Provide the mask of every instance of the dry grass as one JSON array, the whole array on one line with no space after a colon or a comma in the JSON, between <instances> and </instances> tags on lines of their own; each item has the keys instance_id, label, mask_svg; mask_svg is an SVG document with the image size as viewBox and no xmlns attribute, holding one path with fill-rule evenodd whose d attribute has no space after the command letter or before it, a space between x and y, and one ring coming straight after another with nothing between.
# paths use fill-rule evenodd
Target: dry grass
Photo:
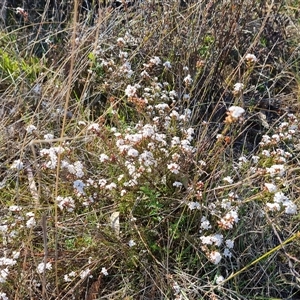
<instances>
[{"instance_id":1,"label":"dry grass","mask_svg":"<svg viewBox=\"0 0 300 300\"><path fill-rule=\"evenodd\" d=\"M48 22L46 14L41 15L42 26L36 25L38 15L25 12L17 16L13 10L9 26L2 29L0 37L0 86L1 98L0 121L0 187L1 225L0 299L22 299L300 299L299 228L299 112L300 86L299 71L300 43L299 3L295 1L281 1L267 5L251 1L234 2L194 1L184 8L173 1L164 1L164 5L155 5L148 1L122 10L100 9L94 23L80 16L77 0L73 10L65 16L55 15L62 23ZM228 110L233 106L244 108L241 117L236 118ZM246 54L254 54L257 61L251 61ZM238 90L236 83L242 83L243 87Z\"/></svg>"}]
</instances>

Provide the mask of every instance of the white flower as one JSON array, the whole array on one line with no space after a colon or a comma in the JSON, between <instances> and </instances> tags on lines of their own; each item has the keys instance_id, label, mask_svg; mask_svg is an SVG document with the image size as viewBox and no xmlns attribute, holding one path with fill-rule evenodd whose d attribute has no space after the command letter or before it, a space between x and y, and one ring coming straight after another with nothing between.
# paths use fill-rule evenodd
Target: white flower
<instances>
[{"instance_id":1,"label":"white flower","mask_svg":"<svg viewBox=\"0 0 300 300\"><path fill-rule=\"evenodd\" d=\"M84 194L83 187L84 189L85 185L81 180L77 180L73 182L73 186L77 191L79 194Z\"/></svg>"},{"instance_id":2,"label":"white flower","mask_svg":"<svg viewBox=\"0 0 300 300\"><path fill-rule=\"evenodd\" d=\"M37 268L37 271L40 275L41 274L45 271L43 270L51 270L52 268L52 266L50 262L46 263L46 264L43 262L39 264Z\"/></svg>"},{"instance_id":3,"label":"white flower","mask_svg":"<svg viewBox=\"0 0 300 300\"><path fill-rule=\"evenodd\" d=\"M186 85L188 86L192 84L193 83L193 79L192 79L190 74L188 74L183 80Z\"/></svg>"},{"instance_id":4,"label":"white flower","mask_svg":"<svg viewBox=\"0 0 300 300\"><path fill-rule=\"evenodd\" d=\"M169 96L172 98L176 98L177 96L177 92L173 90L169 92Z\"/></svg>"},{"instance_id":5,"label":"white flower","mask_svg":"<svg viewBox=\"0 0 300 300\"><path fill-rule=\"evenodd\" d=\"M282 204L285 208L285 213L288 214L296 214L297 212L297 207L292 201L288 200L286 202L285 200Z\"/></svg>"},{"instance_id":6,"label":"white flower","mask_svg":"<svg viewBox=\"0 0 300 300\"><path fill-rule=\"evenodd\" d=\"M108 276L108 272L106 268L104 267L102 267L101 273L106 276Z\"/></svg>"},{"instance_id":7,"label":"white flower","mask_svg":"<svg viewBox=\"0 0 300 300\"><path fill-rule=\"evenodd\" d=\"M217 251L212 251L209 255L209 259L213 264L217 264L221 261L222 257L220 253Z\"/></svg>"},{"instance_id":8,"label":"white flower","mask_svg":"<svg viewBox=\"0 0 300 300\"><path fill-rule=\"evenodd\" d=\"M31 219L30 217L28 221L27 219L26 226L28 228L33 228L36 224L35 218L33 217L31 217Z\"/></svg>"},{"instance_id":9,"label":"white flower","mask_svg":"<svg viewBox=\"0 0 300 300\"><path fill-rule=\"evenodd\" d=\"M63 210L65 207L68 212L72 212L75 208L75 203L73 199L71 198L73 197L66 197L64 198L60 196L58 196L57 199L56 198L58 204L57 204L60 209Z\"/></svg>"},{"instance_id":10,"label":"white flower","mask_svg":"<svg viewBox=\"0 0 300 300\"><path fill-rule=\"evenodd\" d=\"M27 133L30 134L37 129L36 126L35 126L31 124L32 125L28 125L26 128Z\"/></svg>"},{"instance_id":11,"label":"white flower","mask_svg":"<svg viewBox=\"0 0 300 300\"><path fill-rule=\"evenodd\" d=\"M117 44L120 46L122 46L126 45L126 43L124 39L122 38L118 38L117 40Z\"/></svg>"},{"instance_id":12,"label":"white flower","mask_svg":"<svg viewBox=\"0 0 300 300\"><path fill-rule=\"evenodd\" d=\"M228 183L231 184L233 183L233 179L229 176L226 177L225 178L224 176L223 181Z\"/></svg>"},{"instance_id":13,"label":"white flower","mask_svg":"<svg viewBox=\"0 0 300 300\"><path fill-rule=\"evenodd\" d=\"M86 270L82 270L79 275L81 279L85 279L90 273L90 269L88 267Z\"/></svg>"},{"instance_id":14,"label":"white flower","mask_svg":"<svg viewBox=\"0 0 300 300\"><path fill-rule=\"evenodd\" d=\"M112 182L113 183L111 183L108 185L106 185L106 189L111 190L116 188L118 186L116 184Z\"/></svg>"},{"instance_id":15,"label":"white flower","mask_svg":"<svg viewBox=\"0 0 300 300\"><path fill-rule=\"evenodd\" d=\"M126 89L125 90L125 95L130 98L131 97L132 97L136 96L137 90L135 86L127 85Z\"/></svg>"},{"instance_id":16,"label":"white flower","mask_svg":"<svg viewBox=\"0 0 300 300\"><path fill-rule=\"evenodd\" d=\"M269 168L266 168L267 173L269 173L271 177L275 177L273 176L277 175L280 177L282 177L283 176L285 172L285 168L284 165L273 165Z\"/></svg>"},{"instance_id":17,"label":"white flower","mask_svg":"<svg viewBox=\"0 0 300 300\"><path fill-rule=\"evenodd\" d=\"M254 163L258 163L259 159L259 156L252 156L252 159Z\"/></svg>"},{"instance_id":18,"label":"white flower","mask_svg":"<svg viewBox=\"0 0 300 300\"><path fill-rule=\"evenodd\" d=\"M15 160L12 164L10 168L16 170L22 170L24 166L21 160L19 159L17 160Z\"/></svg>"},{"instance_id":19,"label":"white flower","mask_svg":"<svg viewBox=\"0 0 300 300\"><path fill-rule=\"evenodd\" d=\"M266 188L268 191L268 192L273 193L274 193L278 190L277 189L276 185L275 185L271 183L266 183L264 184Z\"/></svg>"},{"instance_id":20,"label":"white flower","mask_svg":"<svg viewBox=\"0 0 300 300\"><path fill-rule=\"evenodd\" d=\"M216 284L220 284L224 281L224 277L221 275L219 276L217 276L216 279Z\"/></svg>"},{"instance_id":21,"label":"white flower","mask_svg":"<svg viewBox=\"0 0 300 300\"><path fill-rule=\"evenodd\" d=\"M16 264L16 260L4 257L3 257L1 258L0 259L0 266L12 266Z\"/></svg>"},{"instance_id":22,"label":"white flower","mask_svg":"<svg viewBox=\"0 0 300 300\"><path fill-rule=\"evenodd\" d=\"M213 242L211 236L201 236L200 239L203 244L208 245L212 245Z\"/></svg>"},{"instance_id":23,"label":"white flower","mask_svg":"<svg viewBox=\"0 0 300 300\"><path fill-rule=\"evenodd\" d=\"M0 299L3 300L9 300L9 299L6 294L7 293L4 293L0 292Z\"/></svg>"},{"instance_id":24,"label":"white flower","mask_svg":"<svg viewBox=\"0 0 300 300\"><path fill-rule=\"evenodd\" d=\"M232 257L232 253L230 252L229 248L225 248L223 252L223 255L226 257L231 258Z\"/></svg>"},{"instance_id":25,"label":"white flower","mask_svg":"<svg viewBox=\"0 0 300 300\"><path fill-rule=\"evenodd\" d=\"M244 84L240 83L236 83L235 85L234 83L234 88L233 92L236 93L237 93L241 92L244 87Z\"/></svg>"},{"instance_id":26,"label":"white flower","mask_svg":"<svg viewBox=\"0 0 300 300\"><path fill-rule=\"evenodd\" d=\"M168 61L166 61L163 65L165 68L170 69L171 67L171 63Z\"/></svg>"},{"instance_id":27,"label":"white flower","mask_svg":"<svg viewBox=\"0 0 300 300\"><path fill-rule=\"evenodd\" d=\"M103 162L110 160L109 159L108 155L107 155L103 153L102 153L99 158L100 161Z\"/></svg>"},{"instance_id":28,"label":"white flower","mask_svg":"<svg viewBox=\"0 0 300 300\"><path fill-rule=\"evenodd\" d=\"M45 134L44 137L45 140L50 140L54 138L54 135L52 134Z\"/></svg>"},{"instance_id":29,"label":"white flower","mask_svg":"<svg viewBox=\"0 0 300 300\"><path fill-rule=\"evenodd\" d=\"M78 121L78 125L81 126L86 126L86 122L81 120L82 121Z\"/></svg>"},{"instance_id":30,"label":"white flower","mask_svg":"<svg viewBox=\"0 0 300 300\"><path fill-rule=\"evenodd\" d=\"M177 187L181 187L183 184L181 182L175 181L173 184L173 186Z\"/></svg>"},{"instance_id":31,"label":"white flower","mask_svg":"<svg viewBox=\"0 0 300 300\"><path fill-rule=\"evenodd\" d=\"M221 234L216 234L212 236L211 235L211 239L214 244L219 247L219 245L220 247L223 241L223 235Z\"/></svg>"},{"instance_id":32,"label":"white flower","mask_svg":"<svg viewBox=\"0 0 300 300\"><path fill-rule=\"evenodd\" d=\"M188 206L190 210L199 209L201 208L201 206L199 202L192 202L192 201L188 203Z\"/></svg>"},{"instance_id":33,"label":"white flower","mask_svg":"<svg viewBox=\"0 0 300 300\"><path fill-rule=\"evenodd\" d=\"M234 246L234 241L230 239L227 239L225 242L226 245L228 249L232 249Z\"/></svg>"},{"instance_id":34,"label":"white flower","mask_svg":"<svg viewBox=\"0 0 300 300\"><path fill-rule=\"evenodd\" d=\"M248 62L254 63L257 62L257 59L255 55L253 54L248 53L245 57L245 60Z\"/></svg>"},{"instance_id":35,"label":"white flower","mask_svg":"<svg viewBox=\"0 0 300 300\"><path fill-rule=\"evenodd\" d=\"M19 7L16 8L16 13L19 14L24 15L25 14L25 10L23 8Z\"/></svg>"},{"instance_id":36,"label":"white flower","mask_svg":"<svg viewBox=\"0 0 300 300\"><path fill-rule=\"evenodd\" d=\"M289 201L288 197L285 196L283 192L279 191L281 192L276 192L274 196L274 202L279 203L279 204L284 202L285 201Z\"/></svg>"},{"instance_id":37,"label":"white flower","mask_svg":"<svg viewBox=\"0 0 300 300\"><path fill-rule=\"evenodd\" d=\"M128 153L127 151L128 156L135 157L136 157L140 154L139 153L136 149L132 148L128 149Z\"/></svg>"},{"instance_id":38,"label":"white flower","mask_svg":"<svg viewBox=\"0 0 300 300\"><path fill-rule=\"evenodd\" d=\"M149 73L145 70L143 70L140 75L141 77L145 78L149 78L150 77ZM144 95L145 97L145 94Z\"/></svg>"},{"instance_id":39,"label":"white flower","mask_svg":"<svg viewBox=\"0 0 300 300\"><path fill-rule=\"evenodd\" d=\"M7 232L8 230L8 225L0 225L0 232L3 233Z\"/></svg>"},{"instance_id":40,"label":"white flower","mask_svg":"<svg viewBox=\"0 0 300 300\"><path fill-rule=\"evenodd\" d=\"M200 227L205 230L207 230L211 228L212 226L211 227L210 223L204 215L201 219L201 223Z\"/></svg>"},{"instance_id":41,"label":"white flower","mask_svg":"<svg viewBox=\"0 0 300 300\"><path fill-rule=\"evenodd\" d=\"M178 164L174 163L171 163L167 165L167 167L172 173L177 174L179 173L180 167Z\"/></svg>"},{"instance_id":42,"label":"white flower","mask_svg":"<svg viewBox=\"0 0 300 300\"><path fill-rule=\"evenodd\" d=\"M161 64L161 60L158 56L154 56L154 58L150 59L150 63L154 65L158 65Z\"/></svg>"},{"instance_id":43,"label":"white flower","mask_svg":"<svg viewBox=\"0 0 300 300\"><path fill-rule=\"evenodd\" d=\"M190 94L185 93L186 94L183 94L182 98L185 102L186 101L190 99Z\"/></svg>"},{"instance_id":44,"label":"white flower","mask_svg":"<svg viewBox=\"0 0 300 300\"><path fill-rule=\"evenodd\" d=\"M5 282L7 277L9 273L9 272L8 268L6 268L1 270L0 271L0 283L4 283Z\"/></svg>"},{"instance_id":45,"label":"white flower","mask_svg":"<svg viewBox=\"0 0 300 300\"><path fill-rule=\"evenodd\" d=\"M268 210L273 211L280 211L280 205L277 203L272 203L268 202L267 204L266 202L266 207L267 205Z\"/></svg>"},{"instance_id":46,"label":"white flower","mask_svg":"<svg viewBox=\"0 0 300 300\"><path fill-rule=\"evenodd\" d=\"M237 119L241 117L245 112L245 111L242 107L236 106L232 106L228 109L229 113L229 114L232 118Z\"/></svg>"},{"instance_id":47,"label":"white flower","mask_svg":"<svg viewBox=\"0 0 300 300\"><path fill-rule=\"evenodd\" d=\"M131 239L128 243L129 247L132 247L136 245L135 241Z\"/></svg>"},{"instance_id":48,"label":"white flower","mask_svg":"<svg viewBox=\"0 0 300 300\"><path fill-rule=\"evenodd\" d=\"M9 208L9 210L13 212L17 212L22 210L22 207L21 206L11 205Z\"/></svg>"},{"instance_id":49,"label":"white flower","mask_svg":"<svg viewBox=\"0 0 300 300\"><path fill-rule=\"evenodd\" d=\"M89 125L87 129L89 131L96 132L100 132L101 128L100 130L100 127L98 123L93 123Z\"/></svg>"},{"instance_id":50,"label":"white flower","mask_svg":"<svg viewBox=\"0 0 300 300\"><path fill-rule=\"evenodd\" d=\"M270 151L268 150L263 150L262 152L262 156L263 155L267 157L270 157Z\"/></svg>"},{"instance_id":51,"label":"white flower","mask_svg":"<svg viewBox=\"0 0 300 300\"><path fill-rule=\"evenodd\" d=\"M68 282L72 281L72 278L69 277L75 277L76 275L77 274L73 271L68 274L65 274L64 277L64 281Z\"/></svg>"},{"instance_id":52,"label":"white flower","mask_svg":"<svg viewBox=\"0 0 300 300\"><path fill-rule=\"evenodd\" d=\"M120 51L119 53L119 57L123 59L126 59L128 56L128 52L126 52Z\"/></svg>"}]
</instances>

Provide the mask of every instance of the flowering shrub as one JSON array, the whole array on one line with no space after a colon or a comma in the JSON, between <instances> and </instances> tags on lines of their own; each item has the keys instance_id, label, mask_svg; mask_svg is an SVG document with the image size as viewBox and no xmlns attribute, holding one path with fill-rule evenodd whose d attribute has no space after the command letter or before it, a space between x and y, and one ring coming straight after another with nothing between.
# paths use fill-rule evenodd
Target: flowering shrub
<instances>
[{"instance_id":1,"label":"flowering shrub","mask_svg":"<svg viewBox=\"0 0 300 300\"><path fill-rule=\"evenodd\" d=\"M49 71L37 77L32 88L22 95L17 87L10 86L2 96L10 98L13 91L21 102L7 112L0 112L5 130L1 131L1 138L6 147L5 173L0 184L2 214L0 228L2 247L0 262L0 297L56 299L107 297L127 298L172 299L250 299L258 294L267 297L290 297L297 290L297 248L299 210L298 167L299 116L283 105L278 109L262 106L255 98L268 95L281 96L271 73L266 76L267 62L276 50L247 37L246 26L240 19L240 13L248 22L257 16L247 14L253 3L245 3L245 7L230 7L225 3L205 7L199 20L200 4L196 3L180 12L171 3L162 7L163 12L158 20L159 9L149 6L146 14L128 7L120 14L110 11L104 11L95 28L74 28L73 36L66 28L67 43L65 51L56 60L50 59L55 47L45 55ZM232 26L237 23L246 28L233 33ZM223 34L219 34L219 19L224 20ZM266 289L266 282L280 283L281 292L270 283ZM236 56L225 49L242 52ZM287 92L286 84L281 82L280 88ZM151 26L145 26L141 20L147 20ZM228 20L222 14L230 11ZM285 274L285 283L278 274ZM12 144L18 151L11 151Z\"/></svg>"}]
</instances>

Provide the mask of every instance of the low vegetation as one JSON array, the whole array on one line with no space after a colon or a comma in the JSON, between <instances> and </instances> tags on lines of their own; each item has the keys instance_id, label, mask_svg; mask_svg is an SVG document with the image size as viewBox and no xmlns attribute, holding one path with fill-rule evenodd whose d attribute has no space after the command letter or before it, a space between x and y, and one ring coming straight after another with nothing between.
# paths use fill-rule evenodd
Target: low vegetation
<instances>
[{"instance_id":1,"label":"low vegetation","mask_svg":"<svg viewBox=\"0 0 300 300\"><path fill-rule=\"evenodd\" d=\"M1 218L0 299L292 299L300 299L300 222L299 113L300 89L300 38L299 1L188 1L164 1L160 4L153 1L140 1L130 6L128 0L116 8L102 5L96 10L80 9L78 1L74 0L74 9L59 23L45 15L19 7L12 8L0 34L0 91L1 95L0 126L0 194Z\"/></svg>"}]
</instances>

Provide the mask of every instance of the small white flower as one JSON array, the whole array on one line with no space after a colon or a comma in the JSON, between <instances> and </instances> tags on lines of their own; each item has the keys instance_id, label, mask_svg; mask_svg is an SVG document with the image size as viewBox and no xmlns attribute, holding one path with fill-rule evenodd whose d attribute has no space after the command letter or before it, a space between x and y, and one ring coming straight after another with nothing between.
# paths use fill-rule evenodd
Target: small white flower
<instances>
[{"instance_id":1,"label":"small white flower","mask_svg":"<svg viewBox=\"0 0 300 300\"><path fill-rule=\"evenodd\" d=\"M16 261L13 259L8 258L4 257L3 257L1 258L0 259L0 266L12 266L16 264Z\"/></svg>"},{"instance_id":2,"label":"small white flower","mask_svg":"<svg viewBox=\"0 0 300 300\"><path fill-rule=\"evenodd\" d=\"M104 276L108 276L108 272L106 268L104 267L103 266L101 272Z\"/></svg>"},{"instance_id":3,"label":"small white flower","mask_svg":"<svg viewBox=\"0 0 300 300\"><path fill-rule=\"evenodd\" d=\"M19 7L16 8L16 13L19 14L23 15L25 12L25 10L23 8Z\"/></svg>"},{"instance_id":4,"label":"small white flower","mask_svg":"<svg viewBox=\"0 0 300 300\"><path fill-rule=\"evenodd\" d=\"M237 119L241 117L242 117L242 116L245 112L245 111L242 107L236 106L232 106L228 109L229 113L229 114L232 118Z\"/></svg>"},{"instance_id":5,"label":"small white flower","mask_svg":"<svg viewBox=\"0 0 300 300\"><path fill-rule=\"evenodd\" d=\"M201 242L205 245L212 245L213 242L211 236L201 236L200 238Z\"/></svg>"},{"instance_id":6,"label":"small white flower","mask_svg":"<svg viewBox=\"0 0 300 300\"><path fill-rule=\"evenodd\" d=\"M239 93L243 90L244 86L244 84L240 83L236 83L235 85L234 83L234 88L233 93L237 94L238 93Z\"/></svg>"},{"instance_id":7,"label":"small white flower","mask_svg":"<svg viewBox=\"0 0 300 300\"><path fill-rule=\"evenodd\" d=\"M284 165L272 165L270 168L266 168L266 172L272 177L274 177L276 175L280 177L282 177L283 176L285 172L285 168Z\"/></svg>"},{"instance_id":8,"label":"small white flower","mask_svg":"<svg viewBox=\"0 0 300 300\"><path fill-rule=\"evenodd\" d=\"M132 148L130 148L130 150L129 148L127 152L128 156L134 157L136 157L140 154L139 153L136 149Z\"/></svg>"},{"instance_id":9,"label":"small white flower","mask_svg":"<svg viewBox=\"0 0 300 300\"><path fill-rule=\"evenodd\" d=\"M79 194L84 194L84 190L83 190L85 186L85 185L81 180L77 180L73 182L73 186L77 191Z\"/></svg>"},{"instance_id":10,"label":"small white flower","mask_svg":"<svg viewBox=\"0 0 300 300\"><path fill-rule=\"evenodd\" d=\"M0 271L0 283L2 283L6 282L6 279L9 273L9 272L8 268L6 268L1 270Z\"/></svg>"},{"instance_id":11,"label":"small white flower","mask_svg":"<svg viewBox=\"0 0 300 300\"><path fill-rule=\"evenodd\" d=\"M64 279L67 283L68 282L72 281L72 276L74 278L76 276L76 272L73 271L68 274L64 275Z\"/></svg>"},{"instance_id":12,"label":"small white flower","mask_svg":"<svg viewBox=\"0 0 300 300\"><path fill-rule=\"evenodd\" d=\"M28 221L27 219L26 226L28 228L33 228L36 224L35 218L33 217L31 217L31 219L30 217Z\"/></svg>"},{"instance_id":13,"label":"small white flower","mask_svg":"<svg viewBox=\"0 0 300 300\"><path fill-rule=\"evenodd\" d=\"M161 60L158 56L154 56L151 60L150 58L150 63L154 65L158 65L161 64Z\"/></svg>"},{"instance_id":14,"label":"small white flower","mask_svg":"<svg viewBox=\"0 0 300 300\"><path fill-rule=\"evenodd\" d=\"M188 203L188 207L190 210L199 209L201 208L201 206L199 202L192 202L192 201Z\"/></svg>"},{"instance_id":15,"label":"small white flower","mask_svg":"<svg viewBox=\"0 0 300 300\"><path fill-rule=\"evenodd\" d=\"M271 183L266 183L264 184L266 188L268 191L268 192L273 193L274 193L278 190L277 189L276 185L275 185Z\"/></svg>"},{"instance_id":16,"label":"small white flower","mask_svg":"<svg viewBox=\"0 0 300 300\"><path fill-rule=\"evenodd\" d=\"M228 183L231 184L233 183L233 179L229 176L226 177L225 178L224 176L223 181Z\"/></svg>"},{"instance_id":17,"label":"small white flower","mask_svg":"<svg viewBox=\"0 0 300 300\"><path fill-rule=\"evenodd\" d=\"M231 258L232 257L232 253L230 252L229 248L225 248L223 252L223 255L226 257Z\"/></svg>"},{"instance_id":18,"label":"small white flower","mask_svg":"<svg viewBox=\"0 0 300 300\"><path fill-rule=\"evenodd\" d=\"M266 207L267 205L268 210L273 211L280 211L280 205L277 203L272 203L268 202L267 204L266 202Z\"/></svg>"},{"instance_id":19,"label":"small white flower","mask_svg":"<svg viewBox=\"0 0 300 300\"><path fill-rule=\"evenodd\" d=\"M81 126L86 126L86 122L84 121L78 121L78 125Z\"/></svg>"},{"instance_id":20,"label":"small white flower","mask_svg":"<svg viewBox=\"0 0 300 300\"><path fill-rule=\"evenodd\" d=\"M50 140L54 138L54 135L52 134L45 134L44 137L45 140Z\"/></svg>"},{"instance_id":21,"label":"small white flower","mask_svg":"<svg viewBox=\"0 0 300 300\"><path fill-rule=\"evenodd\" d=\"M193 83L193 79L192 79L190 74L188 74L183 80L186 85L188 86L192 84Z\"/></svg>"},{"instance_id":22,"label":"small white flower","mask_svg":"<svg viewBox=\"0 0 300 300\"><path fill-rule=\"evenodd\" d=\"M130 98L136 96L137 90L135 86L128 85L125 90L125 95Z\"/></svg>"},{"instance_id":23,"label":"small white flower","mask_svg":"<svg viewBox=\"0 0 300 300\"><path fill-rule=\"evenodd\" d=\"M221 234L216 234L212 236L211 235L211 239L214 244L219 247L219 245L220 247L223 241L223 235Z\"/></svg>"},{"instance_id":24,"label":"small white flower","mask_svg":"<svg viewBox=\"0 0 300 300\"><path fill-rule=\"evenodd\" d=\"M166 61L163 65L165 68L170 69L171 67L171 63L168 61Z\"/></svg>"},{"instance_id":25,"label":"small white flower","mask_svg":"<svg viewBox=\"0 0 300 300\"><path fill-rule=\"evenodd\" d=\"M82 270L79 275L81 279L85 279L90 273L90 269L88 267L86 270Z\"/></svg>"},{"instance_id":26,"label":"small white flower","mask_svg":"<svg viewBox=\"0 0 300 300\"><path fill-rule=\"evenodd\" d=\"M175 181L173 184L173 186L177 187L181 187L183 184L181 182Z\"/></svg>"},{"instance_id":27,"label":"small white flower","mask_svg":"<svg viewBox=\"0 0 300 300\"><path fill-rule=\"evenodd\" d=\"M179 173L180 167L178 164L174 163L171 163L167 165L167 167L172 173L177 174Z\"/></svg>"},{"instance_id":28,"label":"small white flower","mask_svg":"<svg viewBox=\"0 0 300 300\"><path fill-rule=\"evenodd\" d=\"M123 46L127 44L126 43L124 39L125 38L119 38L117 39L117 43L119 46Z\"/></svg>"},{"instance_id":29,"label":"small white flower","mask_svg":"<svg viewBox=\"0 0 300 300\"><path fill-rule=\"evenodd\" d=\"M24 166L21 160L19 159L17 160L15 160L12 164L10 168L16 170L22 170Z\"/></svg>"},{"instance_id":30,"label":"small white flower","mask_svg":"<svg viewBox=\"0 0 300 300\"><path fill-rule=\"evenodd\" d=\"M245 57L245 60L248 62L253 63L257 62L257 57L253 54L248 53Z\"/></svg>"},{"instance_id":31,"label":"small white flower","mask_svg":"<svg viewBox=\"0 0 300 300\"><path fill-rule=\"evenodd\" d=\"M26 128L26 130L28 134L33 134L31 133L37 129L36 126L35 126L31 124L32 125L28 125Z\"/></svg>"},{"instance_id":32,"label":"small white flower","mask_svg":"<svg viewBox=\"0 0 300 300\"><path fill-rule=\"evenodd\" d=\"M100 132L101 128L100 130L100 127L98 123L93 123L89 125L87 129L89 131L96 132Z\"/></svg>"},{"instance_id":33,"label":"small white flower","mask_svg":"<svg viewBox=\"0 0 300 300\"><path fill-rule=\"evenodd\" d=\"M128 243L129 247L132 247L136 245L135 241L131 239Z\"/></svg>"},{"instance_id":34,"label":"small white flower","mask_svg":"<svg viewBox=\"0 0 300 300\"><path fill-rule=\"evenodd\" d=\"M21 206L11 205L9 208L9 210L13 212L17 212L22 210L22 207Z\"/></svg>"},{"instance_id":35,"label":"small white flower","mask_svg":"<svg viewBox=\"0 0 300 300\"><path fill-rule=\"evenodd\" d=\"M45 264L44 262L43 262L39 264L37 268L37 272L40 274L41 274L45 271L43 270L51 270L52 268L52 264L49 262Z\"/></svg>"},{"instance_id":36,"label":"small white flower","mask_svg":"<svg viewBox=\"0 0 300 300\"><path fill-rule=\"evenodd\" d=\"M65 208L68 212L72 212L75 208L75 203L73 199L71 198L73 197L66 197L64 198L60 196L58 196L57 199L57 203L58 207L62 210Z\"/></svg>"},{"instance_id":37,"label":"small white flower","mask_svg":"<svg viewBox=\"0 0 300 300\"><path fill-rule=\"evenodd\" d=\"M289 201L285 201L281 204L285 207L285 213L288 214L296 214L297 212L297 207L292 201L288 200Z\"/></svg>"},{"instance_id":38,"label":"small white flower","mask_svg":"<svg viewBox=\"0 0 300 300\"><path fill-rule=\"evenodd\" d=\"M267 157L270 157L270 151L268 150L263 150L262 152L262 156L263 155Z\"/></svg>"},{"instance_id":39,"label":"small white flower","mask_svg":"<svg viewBox=\"0 0 300 300\"><path fill-rule=\"evenodd\" d=\"M232 249L234 246L234 241L230 239L227 239L225 242L226 245L228 249Z\"/></svg>"},{"instance_id":40,"label":"small white flower","mask_svg":"<svg viewBox=\"0 0 300 300\"><path fill-rule=\"evenodd\" d=\"M217 251L212 251L209 255L209 259L212 263L216 265L217 264L221 261L222 257L220 253Z\"/></svg>"},{"instance_id":41,"label":"small white flower","mask_svg":"<svg viewBox=\"0 0 300 300\"><path fill-rule=\"evenodd\" d=\"M4 293L0 292L0 299L3 300L9 300L9 299L6 294L7 293Z\"/></svg>"},{"instance_id":42,"label":"small white flower","mask_svg":"<svg viewBox=\"0 0 300 300\"><path fill-rule=\"evenodd\" d=\"M221 275L219 276L217 276L216 279L216 284L220 284L225 280L223 276Z\"/></svg>"},{"instance_id":43,"label":"small white flower","mask_svg":"<svg viewBox=\"0 0 300 300\"><path fill-rule=\"evenodd\" d=\"M117 186L116 184L112 182L113 183L111 183L107 185L106 184L106 189L111 190L115 189Z\"/></svg>"},{"instance_id":44,"label":"small white flower","mask_svg":"<svg viewBox=\"0 0 300 300\"><path fill-rule=\"evenodd\" d=\"M213 227L210 225L210 223L204 215L201 219L201 226L200 224L201 229L207 230Z\"/></svg>"}]
</instances>

